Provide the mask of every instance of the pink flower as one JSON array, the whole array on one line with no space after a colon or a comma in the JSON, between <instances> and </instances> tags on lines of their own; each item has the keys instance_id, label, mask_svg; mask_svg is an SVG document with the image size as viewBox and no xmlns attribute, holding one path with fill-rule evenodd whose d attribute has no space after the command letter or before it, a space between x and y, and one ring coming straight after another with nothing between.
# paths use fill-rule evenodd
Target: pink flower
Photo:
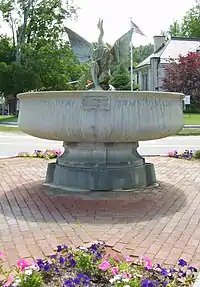
<instances>
[{"instance_id":1,"label":"pink flower","mask_svg":"<svg viewBox=\"0 0 200 287\"><path fill-rule=\"evenodd\" d=\"M15 265L21 270L19 271L24 271L25 268L29 266L29 263L25 260L18 260L17 264Z\"/></svg>"},{"instance_id":2,"label":"pink flower","mask_svg":"<svg viewBox=\"0 0 200 287\"><path fill-rule=\"evenodd\" d=\"M128 279L132 278L132 275L129 273L123 272L121 275L122 278L124 279Z\"/></svg>"},{"instance_id":3,"label":"pink flower","mask_svg":"<svg viewBox=\"0 0 200 287\"><path fill-rule=\"evenodd\" d=\"M117 275L119 270L118 271L118 267L113 267L111 271L113 275Z\"/></svg>"},{"instance_id":4,"label":"pink flower","mask_svg":"<svg viewBox=\"0 0 200 287\"><path fill-rule=\"evenodd\" d=\"M103 270L104 271L108 270L111 266L111 265L108 261L104 261L99 265L99 269Z\"/></svg>"},{"instance_id":5,"label":"pink flower","mask_svg":"<svg viewBox=\"0 0 200 287\"><path fill-rule=\"evenodd\" d=\"M152 269L153 265L150 259L151 258L145 257L144 258L145 266L148 270L151 269Z\"/></svg>"},{"instance_id":6,"label":"pink flower","mask_svg":"<svg viewBox=\"0 0 200 287\"><path fill-rule=\"evenodd\" d=\"M133 258L129 256L125 256L125 258L126 262L131 263L135 260Z\"/></svg>"},{"instance_id":7,"label":"pink flower","mask_svg":"<svg viewBox=\"0 0 200 287\"><path fill-rule=\"evenodd\" d=\"M132 278L132 276L129 272L127 275L128 278Z\"/></svg>"},{"instance_id":8,"label":"pink flower","mask_svg":"<svg viewBox=\"0 0 200 287\"><path fill-rule=\"evenodd\" d=\"M124 271L121 275L123 279L126 279L128 276L129 275L125 272Z\"/></svg>"},{"instance_id":9,"label":"pink flower","mask_svg":"<svg viewBox=\"0 0 200 287\"><path fill-rule=\"evenodd\" d=\"M3 260L4 260L5 255L4 254L3 252L0 252L0 259Z\"/></svg>"},{"instance_id":10,"label":"pink flower","mask_svg":"<svg viewBox=\"0 0 200 287\"><path fill-rule=\"evenodd\" d=\"M33 260L32 259L29 266L30 268L31 269L39 271L39 267L35 261Z\"/></svg>"},{"instance_id":11,"label":"pink flower","mask_svg":"<svg viewBox=\"0 0 200 287\"><path fill-rule=\"evenodd\" d=\"M3 286L4 287L8 287L12 284L14 280L14 276L12 275L10 275L7 281Z\"/></svg>"},{"instance_id":12,"label":"pink flower","mask_svg":"<svg viewBox=\"0 0 200 287\"><path fill-rule=\"evenodd\" d=\"M115 254L114 258L116 262L120 262L120 260L118 256L116 255Z\"/></svg>"},{"instance_id":13,"label":"pink flower","mask_svg":"<svg viewBox=\"0 0 200 287\"><path fill-rule=\"evenodd\" d=\"M103 257L103 259L107 261L110 256L109 254L105 254Z\"/></svg>"}]
</instances>

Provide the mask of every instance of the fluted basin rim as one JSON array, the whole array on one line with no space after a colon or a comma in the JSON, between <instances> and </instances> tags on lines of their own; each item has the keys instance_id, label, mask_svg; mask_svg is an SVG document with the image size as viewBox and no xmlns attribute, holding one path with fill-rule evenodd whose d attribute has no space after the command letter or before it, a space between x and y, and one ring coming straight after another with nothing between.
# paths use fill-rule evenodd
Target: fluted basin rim
<instances>
[{"instance_id":1,"label":"fluted basin rim","mask_svg":"<svg viewBox=\"0 0 200 287\"><path fill-rule=\"evenodd\" d=\"M54 97L58 99L58 97L77 97L81 98L86 96L89 97L91 92L91 96L95 96L93 95L100 96L106 95L104 96L109 96L109 95L113 97L116 96L131 95L137 98L141 99L146 96L154 97L157 96L165 98L168 97L176 99L179 98L183 99L184 98L184 94L182 93L168 92L146 91L98 91L94 90L90 91L85 90L87 91L47 91L33 92L29 92L21 93L17 95L18 99L23 99L32 98L30 99L37 98L43 98L45 95L45 98L54 98Z\"/></svg>"}]
</instances>

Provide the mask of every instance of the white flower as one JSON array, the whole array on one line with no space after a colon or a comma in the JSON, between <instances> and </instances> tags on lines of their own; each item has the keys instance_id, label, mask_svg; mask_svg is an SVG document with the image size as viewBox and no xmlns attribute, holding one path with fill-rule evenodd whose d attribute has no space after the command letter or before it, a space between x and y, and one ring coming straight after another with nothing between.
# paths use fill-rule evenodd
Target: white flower
<instances>
[{"instance_id":1,"label":"white flower","mask_svg":"<svg viewBox=\"0 0 200 287\"><path fill-rule=\"evenodd\" d=\"M121 278L121 276L119 275L115 275L114 277L115 281L118 280L122 279Z\"/></svg>"},{"instance_id":2,"label":"white flower","mask_svg":"<svg viewBox=\"0 0 200 287\"><path fill-rule=\"evenodd\" d=\"M25 270L25 275L29 276L30 275L34 272L33 271L32 269L29 269Z\"/></svg>"},{"instance_id":3,"label":"white flower","mask_svg":"<svg viewBox=\"0 0 200 287\"><path fill-rule=\"evenodd\" d=\"M112 284L116 281L114 278L112 278L108 281Z\"/></svg>"},{"instance_id":4,"label":"white flower","mask_svg":"<svg viewBox=\"0 0 200 287\"><path fill-rule=\"evenodd\" d=\"M120 280L121 280L121 276L119 275L115 275L113 279L112 277L109 281L112 285L115 281ZM120 283L120 281L117 282Z\"/></svg>"},{"instance_id":5,"label":"white flower","mask_svg":"<svg viewBox=\"0 0 200 287\"><path fill-rule=\"evenodd\" d=\"M85 246L80 246L79 249L83 251L88 251L88 248L84 247Z\"/></svg>"},{"instance_id":6,"label":"white flower","mask_svg":"<svg viewBox=\"0 0 200 287\"><path fill-rule=\"evenodd\" d=\"M129 279L127 278L121 280L124 282L129 282Z\"/></svg>"},{"instance_id":7,"label":"white flower","mask_svg":"<svg viewBox=\"0 0 200 287\"><path fill-rule=\"evenodd\" d=\"M130 285L124 285L124 287L130 287Z\"/></svg>"},{"instance_id":8,"label":"white flower","mask_svg":"<svg viewBox=\"0 0 200 287\"><path fill-rule=\"evenodd\" d=\"M11 284L13 285L11 286L16 287L20 284L21 280L20 279L16 279L14 283Z\"/></svg>"}]
</instances>

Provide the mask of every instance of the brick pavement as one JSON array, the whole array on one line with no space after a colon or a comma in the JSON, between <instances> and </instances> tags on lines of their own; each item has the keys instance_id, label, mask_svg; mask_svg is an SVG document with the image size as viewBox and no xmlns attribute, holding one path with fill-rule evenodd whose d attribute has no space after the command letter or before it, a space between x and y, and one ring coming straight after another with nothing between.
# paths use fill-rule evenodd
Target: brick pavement
<instances>
[{"instance_id":1,"label":"brick pavement","mask_svg":"<svg viewBox=\"0 0 200 287\"><path fill-rule=\"evenodd\" d=\"M199 268L200 265L200 163L159 157L153 157L148 159L155 164L158 179L160 186L156 188L152 188L133 193L124 193L117 197L99 198L77 197L72 195L58 196L48 196L49 188L42 185L45 176L47 161L38 159L29 159L17 158L0 160L0 251L6 252L9 265L15 263L18 257L36 258L51 254L58 244L65 243L72 246L76 246L97 240L104 240L111 247L126 254L141 255L145 254L151 257L155 263L163 263L167 265L174 265L181 256Z\"/></svg>"}]
</instances>

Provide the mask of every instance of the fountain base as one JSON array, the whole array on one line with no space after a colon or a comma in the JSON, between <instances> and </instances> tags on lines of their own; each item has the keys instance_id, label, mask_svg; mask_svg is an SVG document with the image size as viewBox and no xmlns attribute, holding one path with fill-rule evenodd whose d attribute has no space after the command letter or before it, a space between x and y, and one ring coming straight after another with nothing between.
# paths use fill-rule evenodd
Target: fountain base
<instances>
[{"instance_id":1,"label":"fountain base","mask_svg":"<svg viewBox=\"0 0 200 287\"><path fill-rule=\"evenodd\" d=\"M156 179L154 165L149 163L145 163L145 159L141 157L137 151L138 146L138 142L132 143L94 143L96 144L88 143L64 143L65 152L57 159L56 163L49 163L47 171L45 185L62 189L68 191L76 192L95 191L129 190L131 189L148 186L156 184Z\"/></svg>"}]
</instances>

